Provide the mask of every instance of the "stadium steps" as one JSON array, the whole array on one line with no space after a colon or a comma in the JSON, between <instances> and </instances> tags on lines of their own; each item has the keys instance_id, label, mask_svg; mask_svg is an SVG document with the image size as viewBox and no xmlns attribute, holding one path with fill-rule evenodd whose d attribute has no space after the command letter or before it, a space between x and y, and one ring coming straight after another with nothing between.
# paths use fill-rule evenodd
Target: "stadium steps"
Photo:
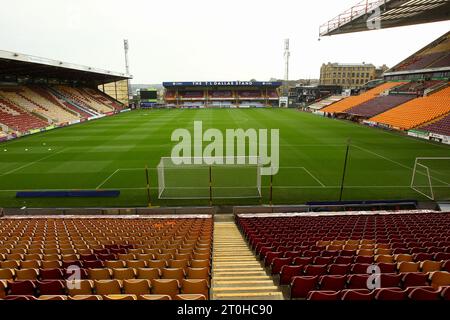
<instances>
[{"instance_id":1,"label":"stadium steps","mask_svg":"<svg viewBox=\"0 0 450 320\"><path fill-rule=\"evenodd\" d=\"M214 228L214 247L213 254L212 275L211 298L219 300L249 300L253 299L268 300L280 300L284 299L281 291L274 283L272 278L266 274L264 269L248 247L246 242L236 225L233 221L216 221Z\"/></svg>"}]
</instances>

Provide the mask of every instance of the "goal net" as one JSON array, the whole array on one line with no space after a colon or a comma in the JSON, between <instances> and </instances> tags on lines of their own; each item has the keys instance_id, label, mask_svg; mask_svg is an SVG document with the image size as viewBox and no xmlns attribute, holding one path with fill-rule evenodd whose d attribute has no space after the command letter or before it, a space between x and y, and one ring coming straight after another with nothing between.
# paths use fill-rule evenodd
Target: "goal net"
<instances>
[{"instance_id":1,"label":"goal net","mask_svg":"<svg viewBox=\"0 0 450 320\"><path fill-rule=\"evenodd\" d=\"M431 200L450 200L450 157L419 157L415 159L411 181L411 188L423 196Z\"/></svg>"},{"instance_id":2,"label":"goal net","mask_svg":"<svg viewBox=\"0 0 450 320\"><path fill-rule=\"evenodd\" d=\"M222 199L245 198L261 198L261 162L259 157L255 156L251 156L243 157L237 156L235 157L213 158L197 158L193 157L185 158L180 158L162 157L157 167L158 179L158 195L159 199L210 199Z\"/></svg>"}]
</instances>

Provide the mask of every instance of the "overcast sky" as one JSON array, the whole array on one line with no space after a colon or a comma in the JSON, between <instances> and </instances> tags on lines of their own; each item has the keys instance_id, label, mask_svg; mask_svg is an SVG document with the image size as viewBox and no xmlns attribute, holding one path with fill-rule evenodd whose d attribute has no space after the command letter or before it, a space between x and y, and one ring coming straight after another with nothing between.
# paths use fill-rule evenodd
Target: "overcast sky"
<instances>
[{"instance_id":1,"label":"overcast sky","mask_svg":"<svg viewBox=\"0 0 450 320\"><path fill-rule=\"evenodd\" d=\"M289 37L291 45L290 79L309 78L318 78L321 64L325 62L369 63L392 66L449 30L450 22L445 22L328 37L318 41L319 26L358 2L358 0L228 0L224 1L210 0L41 0L0 0L0 50L12 51L121 72L125 70L123 47L123 38L129 39L131 73L134 77L131 83L160 83L164 81L245 80L251 79L268 80L272 77L284 77L283 40Z\"/></svg>"}]
</instances>

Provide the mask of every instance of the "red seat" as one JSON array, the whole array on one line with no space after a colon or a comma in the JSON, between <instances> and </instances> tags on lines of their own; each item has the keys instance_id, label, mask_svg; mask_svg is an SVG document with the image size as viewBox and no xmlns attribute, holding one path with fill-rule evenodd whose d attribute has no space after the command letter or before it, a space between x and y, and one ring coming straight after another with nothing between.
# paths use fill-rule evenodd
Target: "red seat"
<instances>
[{"instance_id":1,"label":"red seat","mask_svg":"<svg viewBox=\"0 0 450 320\"><path fill-rule=\"evenodd\" d=\"M373 299L373 294L367 289L346 289L341 291L341 299L344 300L361 300L368 301Z\"/></svg>"},{"instance_id":2,"label":"red seat","mask_svg":"<svg viewBox=\"0 0 450 320\"><path fill-rule=\"evenodd\" d=\"M315 290L317 286L318 280L318 276L297 276L292 279L291 286L291 299L302 298L306 298L309 292Z\"/></svg>"},{"instance_id":3,"label":"red seat","mask_svg":"<svg viewBox=\"0 0 450 320\"><path fill-rule=\"evenodd\" d=\"M353 256L339 256L335 258L334 263L337 264L351 264L353 261Z\"/></svg>"},{"instance_id":4,"label":"red seat","mask_svg":"<svg viewBox=\"0 0 450 320\"><path fill-rule=\"evenodd\" d=\"M407 296L406 292L400 289L396 288L381 288L374 291L375 299L377 300L406 300Z\"/></svg>"},{"instance_id":5,"label":"red seat","mask_svg":"<svg viewBox=\"0 0 450 320\"><path fill-rule=\"evenodd\" d=\"M348 276L348 283L347 287L350 289L368 289L368 282L370 275L366 274L354 274Z\"/></svg>"},{"instance_id":6,"label":"red seat","mask_svg":"<svg viewBox=\"0 0 450 320\"><path fill-rule=\"evenodd\" d=\"M354 263L368 264L372 264L374 261L374 257L372 256L356 256L354 259Z\"/></svg>"},{"instance_id":7,"label":"red seat","mask_svg":"<svg viewBox=\"0 0 450 320\"><path fill-rule=\"evenodd\" d=\"M312 264L313 260L313 258L311 257L296 257L295 259L294 257L293 264L296 265L301 265L306 266L304 265Z\"/></svg>"},{"instance_id":8,"label":"red seat","mask_svg":"<svg viewBox=\"0 0 450 320\"><path fill-rule=\"evenodd\" d=\"M439 300L440 298L440 294L439 290L435 290L432 288L424 288L419 287L415 288L409 293L408 298L412 300Z\"/></svg>"},{"instance_id":9,"label":"red seat","mask_svg":"<svg viewBox=\"0 0 450 320\"><path fill-rule=\"evenodd\" d=\"M401 285L402 275L394 273L393 274L383 273L384 274L380 274L380 280L379 278L380 287L383 288L401 287Z\"/></svg>"},{"instance_id":10,"label":"red seat","mask_svg":"<svg viewBox=\"0 0 450 320\"><path fill-rule=\"evenodd\" d=\"M301 275L303 271L304 267L305 266L299 265L286 265L281 268L280 277L280 285L287 285L291 283L291 281L292 277Z\"/></svg>"},{"instance_id":11,"label":"red seat","mask_svg":"<svg viewBox=\"0 0 450 320\"><path fill-rule=\"evenodd\" d=\"M279 258L282 257L283 253L284 252L268 252L266 256L265 255L264 263L266 267L270 266L272 262L275 258Z\"/></svg>"},{"instance_id":12,"label":"red seat","mask_svg":"<svg viewBox=\"0 0 450 320\"><path fill-rule=\"evenodd\" d=\"M304 271L305 275L310 276L322 275L326 274L327 270L327 265L306 265Z\"/></svg>"},{"instance_id":13,"label":"red seat","mask_svg":"<svg viewBox=\"0 0 450 320\"><path fill-rule=\"evenodd\" d=\"M284 253L284 257L287 258L292 258L301 257L302 255L302 251L287 251Z\"/></svg>"},{"instance_id":14,"label":"red seat","mask_svg":"<svg viewBox=\"0 0 450 320\"><path fill-rule=\"evenodd\" d=\"M278 274L281 272L281 268L286 265L290 265L292 261L292 258L274 258L271 265L271 274Z\"/></svg>"},{"instance_id":15,"label":"red seat","mask_svg":"<svg viewBox=\"0 0 450 320\"><path fill-rule=\"evenodd\" d=\"M57 280L49 280L47 281L38 281L37 286L39 294L40 295L65 295L65 284L63 281Z\"/></svg>"},{"instance_id":16,"label":"red seat","mask_svg":"<svg viewBox=\"0 0 450 320\"><path fill-rule=\"evenodd\" d=\"M331 291L310 291L306 299L309 300L316 300L320 301L329 300L339 300L340 296L339 292Z\"/></svg>"},{"instance_id":17,"label":"red seat","mask_svg":"<svg viewBox=\"0 0 450 320\"><path fill-rule=\"evenodd\" d=\"M31 295L9 295L4 297L4 300L37 300L37 298Z\"/></svg>"},{"instance_id":18,"label":"red seat","mask_svg":"<svg viewBox=\"0 0 450 320\"><path fill-rule=\"evenodd\" d=\"M349 273L350 271L351 265L349 264L332 264L328 266L328 274L333 275L345 275Z\"/></svg>"},{"instance_id":19,"label":"red seat","mask_svg":"<svg viewBox=\"0 0 450 320\"><path fill-rule=\"evenodd\" d=\"M325 276L321 276L319 282L319 286L320 290L335 291L339 291L345 288L347 277L346 275L323 275Z\"/></svg>"},{"instance_id":20,"label":"red seat","mask_svg":"<svg viewBox=\"0 0 450 320\"><path fill-rule=\"evenodd\" d=\"M387 263L381 262L376 264L380 269L380 272L383 273L396 273L397 271L397 267L396 263Z\"/></svg>"},{"instance_id":21,"label":"red seat","mask_svg":"<svg viewBox=\"0 0 450 320\"><path fill-rule=\"evenodd\" d=\"M9 295L23 295L34 296L35 294L36 285L35 281L28 280L25 280L21 281L17 281L11 282L10 281L9 286L10 292L9 290Z\"/></svg>"},{"instance_id":22,"label":"red seat","mask_svg":"<svg viewBox=\"0 0 450 320\"><path fill-rule=\"evenodd\" d=\"M356 263L351 266L351 273L354 274L367 274L370 266L372 265L365 263Z\"/></svg>"},{"instance_id":23,"label":"red seat","mask_svg":"<svg viewBox=\"0 0 450 320\"><path fill-rule=\"evenodd\" d=\"M428 286L428 275L424 273L416 273L411 272L409 273L405 273L402 278L403 288L411 287L424 286Z\"/></svg>"},{"instance_id":24,"label":"red seat","mask_svg":"<svg viewBox=\"0 0 450 320\"><path fill-rule=\"evenodd\" d=\"M104 262L101 260L87 260L82 262L84 268L94 268L92 269L99 268L103 268L104 266Z\"/></svg>"},{"instance_id":25,"label":"red seat","mask_svg":"<svg viewBox=\"0 0 450 320\"><path fill-rule=\"evenodd\" d=\"M442 287L441 292L441 296L444 300L449 301L450 301L450 286L444 286L446 287Z\"/></svg>"},{"instance_id":26,"label":"red seat","mask_svg":"<svg viewBox=\"0 0 450 320\"><path fill-rule=\"evenodd\" d=\"M40 269L40 278L43 280L63 280L64 278L64 274L63 270L58 268L53 268L55 269Z\"/></svg>"},{"instance_id":27,"label":"red seat","mask_svg":"<svg viewBox=\"0 0 450 320\"><path fill-rule=\"evenodd\" d=\"M334 259L334 258L330 256L330 257L319 256L314 258L314 262L312 262L316 265L327 265L332 263Z\"/></svg>"}]
</instances>

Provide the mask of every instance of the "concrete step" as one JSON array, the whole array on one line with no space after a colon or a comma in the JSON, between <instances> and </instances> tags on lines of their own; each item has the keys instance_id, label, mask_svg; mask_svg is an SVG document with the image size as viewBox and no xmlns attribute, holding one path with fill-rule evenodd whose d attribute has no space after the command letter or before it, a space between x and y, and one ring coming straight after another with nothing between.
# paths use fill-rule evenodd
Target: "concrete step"
<instances>
[{"instance_id":1,"label":"concrete step","mask_svg":"<svg viewBox=\"0 0 450 320\"><path fill-rule=\"evenodd\" d=\"M236 274L238 275L231 276L227 276L215 275L214 278L215 281L222 280L241 280L239 279L246 280L270 280L272 281L271 277L270 277L266 275L255 275L257 276L251 275L242 275Z\"/></svg>"},{"instance_id":2,"label":"concrete step","mask_svg":"<svg viewBox=\"0 0 450 320\"><path fill-rule=\"evenodd\" d=\"M214 294L214 299L221 300L276 300L283 300L284 298L282 293L281 292L273 291L274 292L254 293L220 293Z\"/></svg>"},{"instance_id":3,"label":"concrete step","mask_svg":"<svg viewBox=\"0 0 450 320\"><path fill-rule=\"evenodd\" d=\"M273 280L269 279L270 280L250 280L252 279L246 280L219 280L215 279L212 283L213 283L213 287L219 287L217 286L223 287L227 287L231 286L236 288L236 285L249 286L256 288L257 287L261 287L272 286L274 285Z\"/></svg>"}]
</instances>

